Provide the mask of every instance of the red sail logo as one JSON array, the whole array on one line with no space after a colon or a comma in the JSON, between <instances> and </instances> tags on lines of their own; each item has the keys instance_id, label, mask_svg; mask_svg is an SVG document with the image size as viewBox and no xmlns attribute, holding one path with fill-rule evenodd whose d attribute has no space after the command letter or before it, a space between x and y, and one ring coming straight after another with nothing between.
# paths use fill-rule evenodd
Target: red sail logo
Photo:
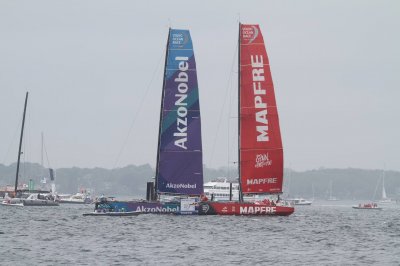
<instances>
[{"instance_id":1,"label":"red sail logo","mask_svg":"<svg viewBox=\"0 0 400 266\"><path fill-rule=\"evenodd\" d=\"M247 42L249 44L253 42L258 36L259 32L258 28L254 26L250 26L248 27L242 27L242 32L243 40Z\"/></svg>"},{"instance_id":2,"label":"red sail logo","mask_svg":"<svg viewBox=\"0 0 400 266\"><path fill-rule=\"evenodd\" d=\"M269 154L267 153L265 154L257 154L256 157L255 164L255 168L261 168L267 166L271 166L272 164L272 160L269 159Z\"/></svg>"}]
</instances>

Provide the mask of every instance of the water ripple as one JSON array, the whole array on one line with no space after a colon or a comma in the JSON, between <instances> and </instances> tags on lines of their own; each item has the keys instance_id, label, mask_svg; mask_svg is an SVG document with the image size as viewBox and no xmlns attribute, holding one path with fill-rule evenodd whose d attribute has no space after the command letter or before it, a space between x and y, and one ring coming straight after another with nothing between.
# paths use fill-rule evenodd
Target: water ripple
<instances>
[{"instance_id":1,"label":"water ripple","mask_svg":"<svg viewBox=\"0 0 400 266\"><path fill-rule=\"evenodd\" d=\"M288 217L255 217L209 216L142 215L135 217L82 217L82 213L90 211L92 206L75 206L62 205L57 208L0 208L0 257L6 261L5 265L174 265L265 265L269 264L290 265L372 265L400 265L400 253L400 208L394 206L390 211L374 212L354 210L342 202L341 205L315 205L297 208L296 213Z\"/></svg>"}]
</instances>

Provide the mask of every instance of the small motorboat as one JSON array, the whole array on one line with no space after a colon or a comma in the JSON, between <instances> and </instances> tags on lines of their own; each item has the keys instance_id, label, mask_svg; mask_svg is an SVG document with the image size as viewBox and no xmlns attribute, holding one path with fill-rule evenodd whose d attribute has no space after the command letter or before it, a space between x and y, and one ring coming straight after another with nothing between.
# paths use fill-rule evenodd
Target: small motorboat
<instances>
[{"instance_id":1,"label":"small motorboat","mask_svg":"<svg viewBox=\"0 0 400 266\"><path fill-rule=\"evenodd\" d=\"M291 201L295 204L293 205L311 205L312 203L312 201L306 200L302 198L296 198L294 199L290 199L287 201Z\"/></svg>"},{"instance_id":2,"label":"small motorboat","mask_svg":"<svg viewBox=\"0 0 400 266\"><path fill-rule=\"evenodd\" d=\"M66 194L68 195L58 195L59 201L59 203L66 204L88 204L92 203L92 200L89 194L87 193L81 193L79 192L73 195Z\"/></svg>"},{"instance_id":3,"label":"small motorboat","mask_svg":"<svg viewBox=\"0 0 400 266\"><path fill-rule=\"evenodd\" d=\"M22 207L25 205L21 202L13 202L10 200L2 200L4 201L0 202L0 205L7 206L17 206Z\"/></svg>"},{"instance_id":4,"label":"small motorboat","mask_svg":"<svg viewBox=\"0 0 400 266\"><path fill-rule=\"evenodd\" d=\"M364 204L360 204L357 206L352 206L352 208L357 209L361 209L378 210L382 210L381 206L380 208L376 203L368 203Z\"/></svg>"},{"instance_id":5,"label":"small motorboat","mask_svg":"<svg viewBox=\"0 0 400 266\"><path fill-rule=\"evenodd\" d=\"M43 194L37 193L39 194L33 193L26 198L27 199L22 199L22 202L24 206L59 206L59 204L54 198L51 194Z\"/></svg>"}]
</instances>

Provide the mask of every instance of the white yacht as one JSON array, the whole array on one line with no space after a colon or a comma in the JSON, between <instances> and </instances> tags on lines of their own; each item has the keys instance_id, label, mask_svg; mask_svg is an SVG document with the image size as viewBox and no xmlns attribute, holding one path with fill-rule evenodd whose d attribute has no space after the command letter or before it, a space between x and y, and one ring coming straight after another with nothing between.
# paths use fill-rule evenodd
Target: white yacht
<instances>
[{"instance_id":1,"label":"white yacht","mask_svg":"<svg viewBox=\"0 0 400 266\"><path fill-rule=\"evenodd\" d=\"M230 184L231 182L228 182L226 178L224 181L211 181L204 183L204 193L208 198L209 200L218 201L229 201L230 197ZM237 201L239 197L239 184L236 182L232 182L232 199Z\"/></svg>"},{"instance_id":2,"label":"white yacht","mask_svg":"<svg viewBox=\"0 0 400 266\"><path fill-rule=\"evenodd\" d=\"M290 199L287 201L291 201L295 204L293 205L311 205L312 203L312 201L306 200L302 198L293 198L295 199Z\"/></svg>"},{"instance_id":3,"label":"white yacht","mask_svg":"<svg viewBox=\"0 0 400 266\"><path fill-rule=\"evenodd\" d=\"M229 182L226 178L218 178L217 180L204 183L204 193L209 200L216 201L230 201L230 184L232 183L232 201L239 201L239 182ZM244 200L249 201L261 200L265 198L265 196L261 195L246 196L245 194Z\"/></svg>"},{"instance_id":4,"label":"white yacht","mask_svg":"<svg viewBox=\"0 0 400 266\"><path fill-rule=\"evenodd\" d=\"M80 204L88 204L92 203L92 199L89 193L77 193L73 195L69 194L62 194L58 195L58 199L60 203Z\"/></svg>"}]
</instances>

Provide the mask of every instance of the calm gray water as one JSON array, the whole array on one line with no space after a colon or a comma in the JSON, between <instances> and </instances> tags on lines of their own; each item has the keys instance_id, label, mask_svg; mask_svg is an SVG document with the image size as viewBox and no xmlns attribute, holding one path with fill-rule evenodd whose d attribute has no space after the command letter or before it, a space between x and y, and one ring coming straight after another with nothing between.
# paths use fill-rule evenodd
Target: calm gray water
<instances>
[{"instance_id":1,"label":"calm gray water","mask_svg":"<svg viewBox=\"0 0 400 266\"><path fill-rule=\"evenodd\" d=\"M266 265L270 264L291 265L400 265L400 206L394 204L381 211L355 210L351 208L352 202L317 202L312 206L298 206L293 216L285 217L182 216L145 214L135 217L83 217L82 213L92 211L92 206L63 205L58 207L10 207L0 206L0 265L166 265Z\"/></svg>"}]
</instances>

